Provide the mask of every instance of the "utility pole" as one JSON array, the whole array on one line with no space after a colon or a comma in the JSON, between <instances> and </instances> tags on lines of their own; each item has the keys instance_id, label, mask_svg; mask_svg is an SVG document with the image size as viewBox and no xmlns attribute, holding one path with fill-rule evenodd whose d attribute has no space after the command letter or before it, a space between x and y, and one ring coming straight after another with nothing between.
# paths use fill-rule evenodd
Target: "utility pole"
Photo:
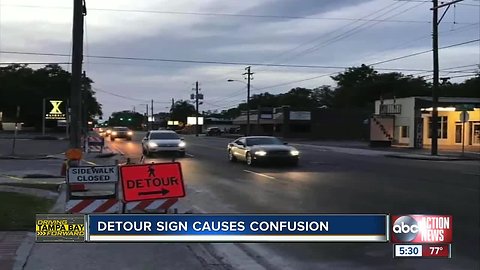
<instances>
[{"instance_id":1,"label":"utility pole","mask_svg":"<svg viewBox=\"0 0 480 270\"><path fill-rule=\"evenodd\" d=\"M251 72L251 67L249 66L245 68L246 72L242 75L247 75L247 115L247 119L246 136L249 136L250 134L250 90L251 80L253 80L253 79L252 75L255 74Z\"/></svg>"},{"instance_id":2,"label":"utility pole","mask_svg":"<svg viewBox=\"0 0 480 270\"><path fill-rule=\"evenodd\" d=\"M148 109L148 103L144 104L146 105L146 114L145 112L146 120L146 125L145 126L148 130L148 126L149 120L148 122L149 118L148 120L148 114L149 110Z\"/></svg>"},{"instance_id":3,"label":"utility pole","mask_svg":"<svg viewBox=\"0 0 480 270\"><path fill-rule=\"evenodd\" d=\"M72 72L70 96L71 108L71 122L70 143L70 147L75 148L80 148L81 144L80 142L81 120L81 99L82 95L81 86L83 51L83 33L84 17L86 14L86 10L83 0L73 0L74 2L73 12L72 51Z\"/></svg>"},{"instance_id":4,"label":"utility pole","mask_svg":"<svg viewBox=\"0 0 480 270\"><path fill-rule=\"evenodd\" d=\"M463 1L464 0L457 0L442 4L438 6L438 0L432 0L433 6L431 9L433 11L432 26L432 40L433 62L433 74L432 97L432 115L431 128L432 132L431 145L431 155L438 155L438 124L439 120L438 115L438 99L439 77L439 66L438 43L438 26L448 10L452 4ZM447 7L439 20L438 18L438 9L446 6Z\"/></svg>"},{"instance_id":5,"label":"utility pole","mask_svg":"<svg viewBox=\"0 0 480 270\"><path fill-rule=\"evenodd\" d=\"M151 111L151 121L149 121L149 127L150 131L152 129L154 117L153 112L153 104L154 102L152 98L151 103L151 109L150 107Z\"/></svg>"},{"instance_id":6,"label":"utility pole","mask_svg":"<svg viewBox=\"0 0 480 270\"><path fill-rule=\"evenodd\" d=\"M83 95L82 102L82 112L83 110L82 118L83 126L82 124L83 130L82 134L86 136L88 133L88 110L87 106L88 106L86 101L87 99L87 82L86 73L87 72L83 71L82 76L82 97Z\"/></svg>"},{"instance_id":7,"label":"utility pole","mask_svg":"<svg viewBox=\"0 0 480 270\"><path fill-rule=\"evenodd\" d=\"M196 127L195 125L196 137L200 136L199 135L198 121L199 111L199 95L198 93L199 89L199 85L197 80L196 83L195 93L196 111Z\"/></svg>"}]
</instances>

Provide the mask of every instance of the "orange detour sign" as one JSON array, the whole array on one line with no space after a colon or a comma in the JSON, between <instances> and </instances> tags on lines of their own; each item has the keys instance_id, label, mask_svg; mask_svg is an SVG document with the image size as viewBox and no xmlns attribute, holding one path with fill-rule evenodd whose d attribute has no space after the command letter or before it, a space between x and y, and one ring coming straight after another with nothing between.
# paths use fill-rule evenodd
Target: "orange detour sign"
<instances>
[{"instance_id":1,"label":"orange detour sign","mask_svg":"<svg viewBox=\"0 0 480 270\"><path fill-rule=\"evenodd\" d=\"M185 191L180 163L176 162L171 163L158 163L120 166L120 172L122 180L123 197L125 202L159 199L185 197Z\"/></svg>"}]
</instances>

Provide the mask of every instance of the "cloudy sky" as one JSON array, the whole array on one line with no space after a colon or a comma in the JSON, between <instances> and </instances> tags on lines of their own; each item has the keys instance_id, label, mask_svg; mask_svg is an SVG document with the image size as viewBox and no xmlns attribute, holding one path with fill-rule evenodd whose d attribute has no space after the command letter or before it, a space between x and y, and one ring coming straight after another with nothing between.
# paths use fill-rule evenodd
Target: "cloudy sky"
<instances>
[{"instance_id":1,"label":"cloudy sky","mask_svg":"<svg viewBox=\"0 0 480 270\"><path fill-rule=\"evenodd\" d=\"M154 99L155 112L166 111L171 99L188 99L195 81L199 81L205 100L200 110L220 110L233 107L246 98L245 84L237 81L228 83L227 79L243 81L244 64L251 64L254 75L252 94L263 92L280 93L297 86L310 88L333 83L328 75L354 65L371 64L431 49L431 2L420 0L403 1L389 0L198 0L86 0L88 12L85 21L84 52L85 56L84 67L88 76L94 80L97 98L103 105L105 116L117 110L134 109L144 112L147 101ZM21 62L70 62L73 0L0 0L0 63ZM440 26L440 47L480 39L480 0L466 0L449 9ZM457 77L452 80L461 81L469 77L458 77L471 74L480 61L480 45L478 41L440 50L440 62L441 76ZM432 64L431 52L375 65L382 73L392 69L405 69L404 73L430 77ZM239 65L163 62L158 59L240 63ZM59 53L67 57L14 54L10 52ZM97 58L92 56L108 56L153 59L153 61ZM282 67L262 66L257 64L277 64L318 66L322 67ZM69 71L69 65L62 65Z\"/></svg>"}]
</instances>

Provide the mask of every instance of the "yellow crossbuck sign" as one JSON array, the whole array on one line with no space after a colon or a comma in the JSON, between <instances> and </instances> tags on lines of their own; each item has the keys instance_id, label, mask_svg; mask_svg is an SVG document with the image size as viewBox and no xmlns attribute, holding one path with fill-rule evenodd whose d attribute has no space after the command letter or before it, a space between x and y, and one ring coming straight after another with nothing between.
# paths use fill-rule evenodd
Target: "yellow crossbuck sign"
<instances>
[{"instance_id":1,"label":"yellow crossbuck sign","mask_svg":"<svg viewBox=\"0 0 480 270\"><path fill-rule=\"evenodd\" d=\"M66 114L63 112L62 111L60 107L63 102L62 100L49 100L50 104L51 102L52 107L51 111L49 113L45 114L45 119L54 120L65 120L66 118Z\"/></svg>"},{"instance_id":2,"label":"yellow crossbuck sign","mask_svg":"<svg viewBox=\"0 0 480 270\"><path fill-rule=\"evenodd\" d=\"M50 112L50 114L62 114L62 112L59 107L60 107L60 104L64 101L54 100L50 100L51 105L52 103L53 108Z\"/></svg>"}]
</instances>

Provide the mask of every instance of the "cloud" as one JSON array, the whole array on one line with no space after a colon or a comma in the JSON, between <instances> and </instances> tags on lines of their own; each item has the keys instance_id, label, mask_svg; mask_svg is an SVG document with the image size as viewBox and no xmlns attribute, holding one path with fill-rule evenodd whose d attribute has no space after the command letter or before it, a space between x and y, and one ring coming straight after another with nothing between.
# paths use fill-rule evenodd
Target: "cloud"
<instances>
[{"instance_id":1,"label":"cloud","mask_svg":"<svg viewBox=\"0 0 480 270\"><path fill-rule=\"evenodd\" d=\"M247 1L225 0L156 0L111 0L91 1L87 2L88 13L86 17L85 54L95 55L259 63L291 63L305 65L328 65L344 67L388 59L431 48L431 3L408 2L385 0L360 1L356 0L335 1L331 0L255 0ZM237 82L227 84L227 79L243 80L244 66L212 65L122 60L94 59L86 57L84 66L88 74L95 82L95 87L130 98L119 98L100 91L96 95L103 104L106 115L114 111L144 106L140 103L153 99L157 101L159 110L172 99L188 99L194 82L199 81L206 98L202 109L212 109L233 106L245 97L245 86ZM2 0L0 12L0 50L66 53L71 53L72 9L71 1L57 0ZM275 93L286 91L297 86L312 88L324 84L334 84L328 76L290 84L285 83L315 77L344 69L267 68L253 65L254 78L252 94L256 92L255 88L286 84L263 90ZM447 45L478 38L479 25L466 25L479 22L478 9L457 5L455 9L451 8L440 25L440 46ZM440 68L479 63L478 43L440 50ZM378 67L392 68L431 69L431 53L379 65ZM69 61L67 57L0 54L0 62L21 61L26 62ZM252 17L212 16L213 13L263 15L271 15L280 17ZM341 20L339 18L403 20L416 22L387 22ZM189 15L160 13L156 11L193 13ZM14 5L28 5L45 7L14 7ZM287 17L305 17L311 19L295 19ZM108 11L99 9L114 9L118 11ZM123 13L117 10L131 10ZM331 18L322 21L317 18Z\"/></svg>"}]
</instances>

